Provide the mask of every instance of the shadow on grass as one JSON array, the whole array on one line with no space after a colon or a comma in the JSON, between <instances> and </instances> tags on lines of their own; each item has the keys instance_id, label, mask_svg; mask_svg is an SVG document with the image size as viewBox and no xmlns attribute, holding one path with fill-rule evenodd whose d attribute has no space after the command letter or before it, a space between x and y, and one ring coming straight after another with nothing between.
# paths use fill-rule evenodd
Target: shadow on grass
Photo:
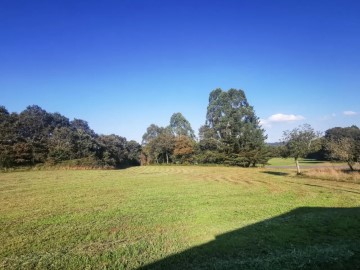
<instances>
[{"instance_id":1,"label":"shadow on grass","mask_svg":"<svg viewBox=\"0 0 360 270\"><path fill-rule=\"evenodd\" d=\"M330 189L336 191L347 192L349 193L360 194L360 192L359 192L352 190L345 189L339 188L329 187L325 187L321 185L311 184L304 183L301 185L304 185L314 187ZM295 182L290 182L293 183ZM327 181L326 179L325 181Z\"/></svg>"},{"instance_id":2,"label":"shadow on grass","mask_svg":"<svg viewBox=\"0 0 360 270\"><path fill-rule=\"evenodd\" d=\"M300 164L318 164L325 163L325 161L321 161L313 159L304 159L300 161Z\"/></svg>"},{"instance_id":3,"label":"shadow on grass","mask_svg":"<svg viewBox=\"0 0 360 270\"><path fill-rule=\"evenodd\" d=\"M360 173L360 169L359 168L355 168L352 170L349 168L343 168L339 170L342 171L340 172L351 175L352 174L356 174Z\"/></svg>"},{"instance_id":4,"label":"shadow on grass","mask_svg":"<svg viewBox=\"0 0 360 270\"><path fill-rule=\"evenodd\" d=\"M152 269L326 269L360 269L360 208L317 208L303 207L261 222L233 231L219 235L211 242L191 248L180 253L172 255L156 262L139 268L143 270Z\"/></svg>"},{"instance_id":5,"label":"shadow on grass","mask_svg":"<svg viewBox=\"0 0 360 270\"><path fill-rule=\"evenodd\" d=\"M262 173L273 175L280 176L286 176L290 174L285 172L270 171L262 171Z\"/></svg>"}]
</instances>

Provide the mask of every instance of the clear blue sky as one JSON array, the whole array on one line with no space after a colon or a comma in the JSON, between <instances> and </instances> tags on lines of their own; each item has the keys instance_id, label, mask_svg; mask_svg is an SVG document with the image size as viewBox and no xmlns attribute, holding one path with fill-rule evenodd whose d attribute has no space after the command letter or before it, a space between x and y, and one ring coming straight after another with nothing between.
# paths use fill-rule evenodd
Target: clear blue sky
<instances>
[{"instance_id":1,"label":"clear blue sky","mask_svg":"<svg viewBox=\"0 0 360 270\"><path fill-rule=\"evenodd\" d=\"M335 126L360 125L360 1L327 0L281 1L139 1L135 0L123 1L35 1L0 0L0 105L4 105L10 112L20 112L29 105L35 104L50 112L59 112L67 117L85 119L97 133L109 134L113 133L140 141L142 135L150 124L167 125L173 112L181 112L190 122L196 131L205 121L209 91L219 87L225 90L232 88L243 89L269 135L269 141L278 141L283 131L308 122L316 129L322 131Z\"/></svg>"}]
</instances>

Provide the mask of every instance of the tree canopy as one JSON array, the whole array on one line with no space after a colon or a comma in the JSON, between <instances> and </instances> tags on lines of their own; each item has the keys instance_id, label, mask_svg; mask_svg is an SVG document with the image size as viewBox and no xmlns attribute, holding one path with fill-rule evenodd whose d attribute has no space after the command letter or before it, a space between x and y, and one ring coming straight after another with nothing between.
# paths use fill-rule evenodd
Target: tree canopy
<instances>
[{"instance_id":1,"label":"tree canopy","mask_svg":"<svg viewBox=\"0 0 360 270\"><path fill-rule=\"evenodd\" d=\"M216 89L211 92L209 96L209 104L207 108L206 121L205 126L201 127L200 132L200 147L206 150L208 155L219 157L218 162L247 167L254 166L258 163L266 163L269 158L266 150L265 143L266 136L263 129L260 126L259 119L256 115L253 107L249 103L243 90L231 89L227 91Z\"/></svg>"},{"instance_id":2,"label":"tree canopy","mask_svg":"<svg viewBox=\"0 0 360 270\"><path fill-rule=\"evenodd\" d=\"M195 139L195 135L193 130L189 122L182 114L178 112L173 114L170 119L170 126L171 130L174 135L174 136L178 137L182 136L186 136L192 139Z\"/></svg>"},{"instance_id":3,"label":"tree canopy","mask_svg":"<svg viewBox=\"0 0 360 270\"><path fill-rule=\"evenodd\" d=\"M255 166L259 163L265 164L270 156L265 143L266 136L264 134L264 130L260 127L258 118L255 114L253 107L249 105L243 90L230 89L229 91L224 91L220 89L216 89L210 93L205 125L200 128L199 133L199 141L196 142L196 138L194 132L186 118L180 113L175 113L171 116L169 126L165 127L160 127L154 124L150 125L143 136L143 155L147 163L167 163L171 162L180 163L212 163L225 164L248 167Z\"/></svg>"},{"instance_id":4,"label":"tree canopy","mask_svg":"<svg viewBox=\"0 0 360 270\"><path fill-rule=\"evenodd\" d=\"M298 160L299 158L303 158L312 151L314 151L314 146L313 141L319 137L319 134L315 132L313 128L309 124L305 124L291 130L284 131L283 136L283 142L284 146L283 157L294 157L297 168L297 173L301 175L301 172Z\"/></svg>"},{"instance_id":5,"label":"tree canopy","mask_svg":"<svg viewBox=\"0 0 360 270\"><path fill-rule=\"evenodd\" d=\"M337 127L330 129L325 132L325 152L328 158L334 160L346 162L351 170L354 170L354 164L360 161L360 129L356 126L353 126L344 128Z\"/></svg>"},{"instance_id":6,"label":"tree canopy","mask_svg":"<svg viewBox=\"0 0 360 270\"><path fill-rule=\"evenodd\" d=\"M142 137L141 145L135 141L129 141L125 138L115 134L106 135L98 134L91 129L87 121L75 118L71 120L57 112L50 113L36 105L29 106L20 113L10 113L4 106L0 106L0 168L6 168L20 166L33 166L39 164L62 164L70 161L74 164L93 167L114 168L144 164L189 164L208 163L247 167L266 164L272 156L294 157L298 172L301 173L298 159L306 157L310 153L333 160L347 162L351 170L356 162L360 162L360 129L356 126L343 128L337 127L327 130L324 137L320 138L318 133L309 125L300 126L292 130L284 131L282 142L279 146L270 146L264 142L267 138L253 107L247 99L244 91L240 89L230 89L226 92L219 88L210 92L204 125L200 127L197 139L189 121L180 112L172 113L167 126L163 127L153 124L149 125Z\"/></svg>"},{"instance_id":7,"label":"tree canopy","mask_svg":"<svg viewBox=\"0 0 360 270\"><path fill-rule=\"evenodd\" d=\"M19 114L15 113L10 114L4 106L0 106L0 167L5 168L20 166L32 166L38 164L57 164L65 161L76 160L75 164L80 166L101 167L112 167L112 168L139 164L140 160L140 145L133 142L128 142L125 138L115 135L98 135L91 129L86 121L79 119L70 120L64 116L58 113L49 113L36 105L26 107L27 108Z\"/></svg>"},{"instance_id":8,"label":"tree canopy","mask_svg":"<svg viewBox=\"0 0 360 270\"><path fill-rule=\"evenodd\" d=\"M160 127L152 123L147 129L142 138L143 150L143 164L160 163L164 163L168 164L174 162L182 163L187 162L191 159L191 155L193 151L192 149L195 136L190 124L186 118L180 113L175 113L171 116L169 126L165 127ZM187 154L184 149L185 144L187 149Z\"/></svg>"}]
</instances>

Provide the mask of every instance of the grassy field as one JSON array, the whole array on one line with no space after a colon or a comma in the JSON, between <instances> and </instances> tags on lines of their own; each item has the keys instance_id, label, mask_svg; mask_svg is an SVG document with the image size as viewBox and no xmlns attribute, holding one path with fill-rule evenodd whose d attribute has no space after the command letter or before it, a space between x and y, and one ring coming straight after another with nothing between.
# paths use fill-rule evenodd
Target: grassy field
<instances>
[{"instance_id":1,"label":"grassy field","mask_svg":"<svg viewBox=\"0 0 360 270\"><path fill-rule=\"evenodd\" d=\"M344 163L333 163L325 161L320 161L312 159L301 159L299 160L300 166L324 166L341 165L346 166L346 164ZM273 158L268 161L268 162L270 166L295 166L295 163L294 158Z\"/></svg>"},{"instance_id":2,"label":"grassy field","mask_svg":"<svg viewBox=\"0 0 360 270\"><path fill-rule=\"evenodd\" d=\"M112 171L40 171L0 173L0 268L5 269L324 269L360 269L360 184L296 177L293 170L253 169L214 167L151 166Z\"/></svg>"}]
</instances>

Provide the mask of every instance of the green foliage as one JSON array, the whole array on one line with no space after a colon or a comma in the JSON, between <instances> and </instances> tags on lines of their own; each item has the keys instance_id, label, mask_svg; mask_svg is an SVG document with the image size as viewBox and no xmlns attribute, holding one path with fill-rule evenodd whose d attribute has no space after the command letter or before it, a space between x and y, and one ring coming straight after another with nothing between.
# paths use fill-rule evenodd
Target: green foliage
<instances>
[{"instance_id":1,"label":"green foliage","mask_svg":"<svg viewBox=\"0 0 360 270\"><path fill-rule=\"evenodd\" d=\"M174 136L178 137L182 135L188 137L192 139L195 139L195 135L193 129L192 129L190 124L186 118L180 113L175 113L171 116L170 121L170 126L171 130L174 135Z\"/></svg>"},{"instance_id":2,"label":"green foliage","mask_svg":"<svg viewBox=\"0 0 360 270\"><path fill-rule=\"evenodd\" d=\"M264 130L260 127L258 118L255 114L253 107L249 105L243 90L230 89L226 92L219 89L210 92L209 103L207 110L206 124L200 128L200 138L199 147L200 151L211 151L219 153L225 154L224 164L228 164L247 167L251 166L255 166L260 163L265 163L270 156L267 152L265 145L265 139Z\"/></svg>"},{"instance_id":3,"label":"green foliage","mask_svg":"<svg viewBox=\"0 0 360 270\"><path fill-rule=\"evenodd\" d=\"M209 151L218 152L223 152L223 148L222 150L223 145L219 139L217 137L215 130L211 128L207 125L204 125L200 127L199 132L199 139L198 148L199 152Z\"/></svg>"},{"instance_id":4,"label":"green foliage","mask_svg":"<svg viewBox=\"0 0 360 270\"><path fill-rule=\"evenodd\" d=\"M305 158L310 152L314 151L314 147L318 147L318 144L312 144L319 136L309 124L305 124L292 130L284 131L283 136L283 142L284 146L282 155L285 157L293 157L297 165L298 173L299 174L301 173L298 161L299 158Z\"/></svg>"},{"instance_id":5,"label":"green foliage","mask_svg":"<svg viewBox=\"0 0 360 270\"><path fill-rule=\"evenodd\" d=\"M170 120L170 125L167 127L160 127L154 124L151 124L143 136L142 144L144 145L142 154L143 158L142 162L143 165L164 163L168 164L173 162L180 163L189 163L193 161L193 145L195 136L190 124L183 116L181 113L174 113Z\"/></svg>"},{"instance_id":6,"label":"green foliage","mask_svg":"<svg viewBox=\"0 0 360 270\"><path fill-rule=\"evenodd\" d=\"M224 164L224 163L226 159L226 154L224 153L214 151L207 150L199 152L196 157L197 163L202 164Z\"/></svg>"},{"instance_id":7,"label":"green foliage","mask_svg":"<svg viewBox=\"0 0 360 270\"><path fill-rule=\"evenodd\" d=\"M127 158L127 151L126 147L127 142L125 138L112 134L110 135L103 135L99 136L98 141L100 144L100 152L102 153L102 157L105 163L106 164L111 166L116 167L120 166L120 164L124 164Z\"/></svg>"},{"instance_id":8,"label":"green foliage","mask_svg":"<svg viewBox=\"0 0 360 270\"><path fill-rule=\"evenodd\" d=\"M175 138L172 134L169 129L162 129L162 132L156 137L149 141L147 145L145 145L144 150L148 157L148 162L151 163L167 163L167 164L172 161L172 156L175 145Z\"/></svg>"},{"instance_id":9,"label":"green foliage","mask_svg":"<svg viewBox=\"0 0 360 270\"><path fill-rule=\"evenodd\" d=\"M72 121L58 113L49 113L38 106L34 105L28 107L19 114L9 114L5 107L0 106L0 168L5 169L20 166L32 166L45 163L54 165L66 161L75 159L80 160L88 158L98 160L94 163L97 168L99 163L105 167L121 167L139 164L140 152L140 145L133 142L129 143L126 139L115 135L99 136L91 129L86 121L79 119L75 119Z\"/></svg>"},{"instance_id":10,"label":"green foliage","mask_svg":"<svg viewBox=\"0 0 360 270\"><path fill-rule=\"evenodd\" d=\"M140 165L140 157L142 149L141 145L137 142L133 140L127 142L126 147L127 151L127 155L128 165L131 166L136 166Z\"/></svg>"},{"instance_id":11,"label":"green foliage","mask_svg":"<svg viewBox=\"0 0 360 270\"><path fill-rule=\"evenodd\" d=\"M152 140L156 138L162 133L164 132L164 128L162 127L160 127L154 124L151 124L147 129L147 130L143 136L142 139L142 144L145 145L149 143Z\"/></svg>"},{"instance_id":12,"label":"green foliage","mask_svg":"<svg viewBox=\"0 0 360 270\"><path fill-rule=\"evenodd\" d=\"M143 143L144 147L143 154L145 164L154 163L167 163L171 162L184 163L189 163L194 162L201 163L224 164L248 167L266 163L271 156L270 152L264 142L266 138L264 131L259 125L259 120L256 116L253 107L248 104L244 91L240 90L232 89L226 92L219 89L210 92L209 103L207 110L206 124L199 129L199 141L195 144L194 137L194 133L189 122L185 119L181 113L174 113L171 118L169 127L163 128L153 124L148 127L146 132L143 136ZM179 139L182 135L183 139Z\"/></svg>"},{"instance_id":13,"label":"green foliage","mask_svg":"<svg viewBox=\"0 0 360 270\"><path fill-rule=\"evenodd\" d=\"M337 127L327 130L325 134L325 140L324 147L327 155L330 159L340 161L347 162L347 163L351 170L355 170L353 167L355 163L360 161L360 129L355 126L344 128Z\"/></svg>"}]
</instances>

